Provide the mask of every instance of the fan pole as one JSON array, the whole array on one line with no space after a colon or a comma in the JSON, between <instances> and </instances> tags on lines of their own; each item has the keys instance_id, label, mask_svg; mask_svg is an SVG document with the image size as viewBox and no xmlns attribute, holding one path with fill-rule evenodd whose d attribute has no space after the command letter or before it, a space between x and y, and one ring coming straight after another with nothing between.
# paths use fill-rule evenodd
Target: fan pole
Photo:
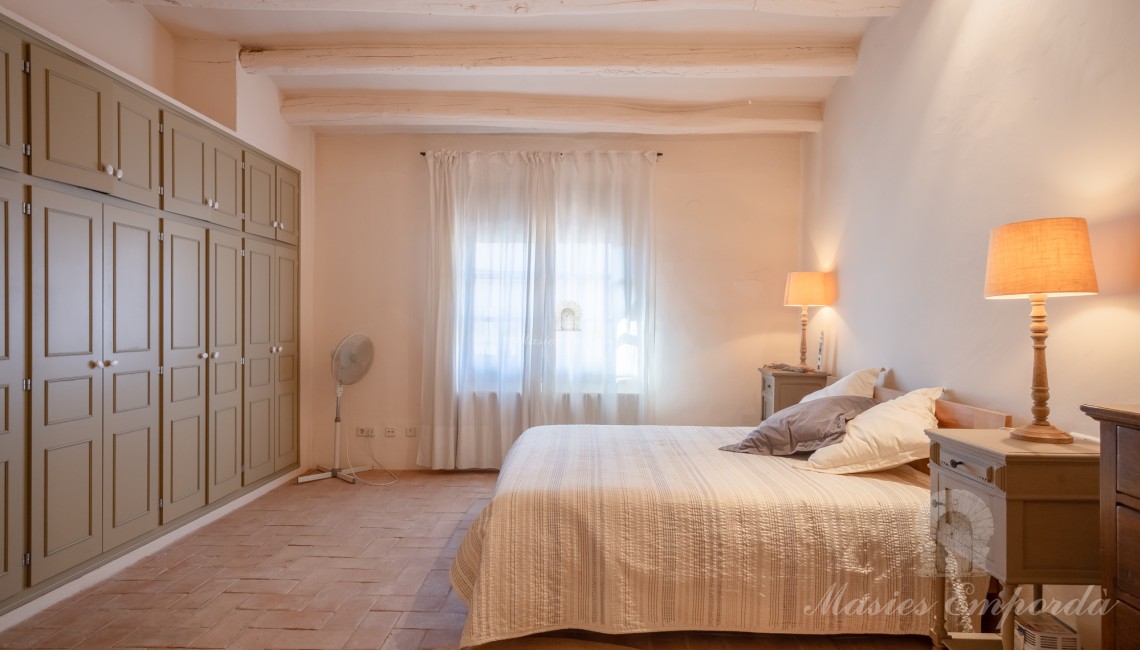
<instances>
[{"instance_id":1,"label":"fan pole","mask_svg":"<svg viewBox=\"0 0 1140 650\"><path fill-rule=\"evenodd\" d=\"M322 472L314 474L298 477L298 483L302 483L334 477L353 484L356 482L355 473L372 469L371 465L347 468L340 468L341 411L341 402L344 392L343 384L338 381L336 387L336 403L334 425L334 457L332 467L317 466Z\"/></svg>"}]
</instances>

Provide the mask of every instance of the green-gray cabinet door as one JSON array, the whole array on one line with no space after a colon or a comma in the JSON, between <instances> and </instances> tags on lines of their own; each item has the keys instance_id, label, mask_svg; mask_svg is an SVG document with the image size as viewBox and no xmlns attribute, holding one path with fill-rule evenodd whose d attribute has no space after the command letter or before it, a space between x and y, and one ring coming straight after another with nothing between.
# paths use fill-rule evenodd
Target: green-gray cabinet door
<instances>
[{"instance_id":1,"label":"green-gray cabinet door","mask_svg":"<svg viewBox=\"0 0 1140 650\"><path fill-rule=\"evenodd\" d=\"M162 113L163 131L163 177L164 193L162 199L162 208L167 211L209 221L213 215L213 201L209 194L209 186L212 173L212 142L216 136L204 126L165 109Z\"/></svg>"},{"instance_id":2,"label":"green-gray cabinet door","mask_svg":"<svg viewBox=\"0 0 1140 650\"><path fill-rule=\"evenodd\" d=\"M240 237L211 229L207 234L208 252L208 307L207 342L208 359L207 444L208 471L207 498L211 503L241 487L241 472L243 448L242 429L242 400L243 274Z\"/></svg>"},{"instance_id":3,"label":"green-gray cabinet door","mask_svg":"<svg viewBox=\"0 0 1140 650\"><path fill-rule=\"evenodd\" d=\"M40 188L32 188L33 213L30 220L31 395L30 426L30 584L37 584L102 552L103 518L103 320L102 203Z\"/></svg>"},{"instance_id":4,"label":"green-gray cabinet door","mask_svg":"<svg viewBox=\"0 0 1140 650\"><path fill-rule=\"evenodd\" d=\"M22 71L23 49L23 40L20 35L0 26L0 90L3 94L0 98L0 167L23 172L25 158L22 149L25 142L24 127L24 76Z\"/></svg>"},{"instance_id":5,"label":"green-gray cabinet door","mask_svg":"<svg viewBox=\"0 0 1140 650\"><path fill-rule=\"evenodd\" d=\"M275 313L274 381L275 433L275 470L280 470L299 463L298 399L299 395L299 317L298 300L299 266L296 248L275 245L274 309Z\"/></svg>"},{"instance_id":6,"label":"green-gray cabinet door","mask_svg":"<svg viewBox=\"0 0 1140 650\"><path fill-rule=\"evenodd\" d=\"M158 104L146 97L117 84L114 95L113 115L115 135L113 157L115 182L112 190L113 194L137 203L157 208L160 202L159 188L161 184L160 167L160 110Z\"/></svg>"},{"instance_id":7,"label":"green-gray cabinet door","mask_svg":"<svg viewBox=\"0 0 1140 650\"><path fill-rule=\"evenodd\" d=\"M24 186L5 180L0 180L0 274L4 280L0 282L0 548L0 600L12 595L24 588L25 572L21 559L25 549L26 494L25 487L26 396L21 387L26 370L24 286L26 280L24 263L26 220L21 208L25 191Z\"/></svg>"},{"instance_id":8,"label":"green-gray cabinet door","mask_svg":"<svg viewBox=\"0 0 1140 650\"><path fill-rule=\"evenodd\" d=\"M156 217L105 204L103 210L104 307L103 348L104 363L103 418L103 547L108 550L155 528L159 523L159 307L159 221Z\"/></svg>"},{"instance_id":9,"label":"green-gray cabinet door","mask_svg":"<svg viewBox=\"0 0 1140 650\"><path fill-rule=\"evenodd\" d=\"M29 54L31 65L30 94L30 111L32 151L30 172L34 175L106 193L113 192L115 180L115 165L112 110L115 82L100 71L35 45L29 45Z\"/></svg>"},{"instance_id":10,"label":"green-gray cabinet door","mask_svg":"<svg viewBox=\"0 0 1140 650\"><path fill-rule=\"evenodd\" d=\"M272 474L275 469L275 456L274 359L275 267L275 245L247 238L243 242L246 250L244 294L245 310L244 365L244 444L245 472L243 484L248 484Z\"/></svg>"},{"instance_id":11,"label":"green-gray cabinet door","mask_svg":"<svg viewBox=\"0 0 1140 650\"><path fill-rule=\"evenodd\" d=\"M246 202L245 201L246 217L244 224L245 232L275 239L278 222L276 206L276 164L252 151L244 151L245 173L244 181Z\"/></svg>"},{"instance_id":12,"label":"green-gray cabinet door","mask_svg":"<svg viewBox=\"0 0 1140 650\"><path fill-rule=\"evenodd\" d=\"M300 176L298 172L284 166L278 165L276 169L277 191L277 240L294 245L299 242L300 210Z\"/></svg>"},{"instance_id":13,"label":"green-gray cabinet door","mask_svg":"<svg viewBox=\"0 0 1140 650\"><path fill-rule=\"evenodd\" d=\"M204 505L206 501L206 405L207 342L206 331L206 233L203 228L163 219L163 364L162 479L163 508L161 521L168 522Z\"/></svg>"},{"instance_id":14,"label":"green-gray cabinet door","mask_svg":"<svg viewBox=\"0 0 1140 650\"><path fill-rule=\"evenodd\" d=\"M242 229L243 191L242 148L238 144L214 134L211 151L212 163L210 167L212 175L207 185L213 188L210 197L213 201L210 222L237 230Z\"/></svg>"}]
</instances>

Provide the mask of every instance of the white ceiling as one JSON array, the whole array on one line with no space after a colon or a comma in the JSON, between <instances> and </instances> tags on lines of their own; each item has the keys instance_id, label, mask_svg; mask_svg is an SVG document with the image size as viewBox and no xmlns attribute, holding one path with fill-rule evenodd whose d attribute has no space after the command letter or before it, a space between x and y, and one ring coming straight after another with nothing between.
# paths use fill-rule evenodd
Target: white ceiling
<instances>
[{"instance_id":1,"label":"white ceiling","mask_svg":"<svg viewBox=\"0 0 1140 650\"><path fill-rule=\"evenodd\" d=\"M285 48L338 48L352 46L393 46L442 47L464 45L533 47L566 46L585 55L606 46L637 47L683 47L698 53L705 48L757 48L819 46L855 47L872 19L864 17L821 17L727 10L645 11L631 13L484 16L258 8L239 10L148 4L154 0L117 0L145 4L153 16L176 38L233 40L249 51ZM571 74L531 70L518 74L473 69L447 72L389 71L342 74L305 71L270 75L287 100L364 91L383 103L385 93L412 91L429 102L433 93L494 93L503 98L521 94L555 104L563 98L601 98L613 104L632 103L646 106L768 104L777 103L821 105L836 81L836 76L747 74L742 76L714 77L697 69L670 76ZM441 120L437 130L463 130L462 117ZM351 122L336 120L336 131L351 130ZM262 7L277 5L277 0L248 0ZM173 0L173 4L195 4L195 0ZM406 126L394 125L391 130L410 130ZM375 130L376 123L368 125L360 130ZM830 0L840 5L851 0Z\"/></svg>"}]
</instances>

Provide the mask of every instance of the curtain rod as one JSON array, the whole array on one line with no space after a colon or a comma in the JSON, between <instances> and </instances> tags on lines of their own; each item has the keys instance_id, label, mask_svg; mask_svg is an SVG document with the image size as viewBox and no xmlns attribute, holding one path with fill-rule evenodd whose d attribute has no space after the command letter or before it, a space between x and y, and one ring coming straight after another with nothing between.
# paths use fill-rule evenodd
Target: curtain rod
<instances>
[{"instance_id":1,"label":"curtain rod","mask_svg":"<svg viewBox=\"0 0 1140 650\"><path fill-rule=\"evenodd\" d=\"M427 157L426 156L427 151L421 151L420 150L419 155ZM664 155L662 152L656 152L656 157L660 157Z\"/></svg>"}]
</instances>

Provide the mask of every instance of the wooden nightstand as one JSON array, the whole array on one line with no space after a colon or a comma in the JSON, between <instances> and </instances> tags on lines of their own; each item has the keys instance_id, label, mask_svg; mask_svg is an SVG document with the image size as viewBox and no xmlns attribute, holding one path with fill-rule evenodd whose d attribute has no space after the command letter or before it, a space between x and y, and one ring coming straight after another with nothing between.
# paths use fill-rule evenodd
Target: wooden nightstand
<instances>
[{"instance_id":1,"label":"wooden nightstand","mask_svg":"<svg viewBox=\"0 0 1140 650\"><path fill-rule=\"evenodd\" d=\"M975 562L1003 583L1002 603L1010 603L1018 585L1033 585L1033 600L1039 599L1042 584L1099 585L1099 444L1078 438L1071 444L1040 444L1012 439L1006 429L936 429L927 431L931 444L931 523L940 564L944 553L972 554ZM1004 617L1001 636L955 640L945 632L944 577L936 579L935 624L931 634L935 647L962 648L998 647L1013 650L1013 616Z\"/></svg>"},{"instance_id":2,"label":"wooden nightstand","mask_svg":"<svg viewBox=\"0 0 1140 650\"><path fill-rule=\"evenodd\" d=\"M824 372L809 372L803 373L759 367L762 376L762 420L767 418L775 412L798 403L806 395L826 386L828 374Z\"/></svg>"}]
</instances>

